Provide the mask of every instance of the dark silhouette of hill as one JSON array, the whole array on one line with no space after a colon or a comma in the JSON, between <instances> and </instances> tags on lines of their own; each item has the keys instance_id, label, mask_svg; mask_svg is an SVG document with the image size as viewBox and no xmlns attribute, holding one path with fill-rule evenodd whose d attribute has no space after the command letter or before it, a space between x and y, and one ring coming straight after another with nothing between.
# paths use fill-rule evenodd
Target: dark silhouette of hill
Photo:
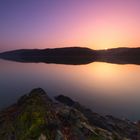
<instances>
[{"instance_id":1,"label":"dark silhouette of hill","mask_svg":"<svg viewBox=\"0 0 140 140\"><path fill-rule=\"evenodd\" d=\"M66 47L68 48L64 48L46 49L41 50L39 49L27 49L17 50L6 52L0 54L0 58L8 60L16 61L21 62L37 62L35 63L41 62L48 63L65 64L73 64L73 65L87 64L92 62L96 60L95 59L96 52L88 48L74 47Z\"/></svg>"},{"instance_id":2,"label":"dark silhouette of hill","mask_svg":"<svg viewBox=\"0 0 140 140\"><path fill-rule=\"evenodd\" d=\"M103 62L113 63L120 64L140 64L140 48L127 48L123 47L121 48L117 48L105 50L99 50L98 53L98 61Z\"/></svg>"},{"instance_id":3,"label":"dark silhouette of hill","mask_svg":"<svg viewBox=\"0 0 140 140\"><path fill-rule=\"evenodd\" d=\"M63 48L45 49L41 49L43 50L37 49L27 49L17 50L1 53L0 54L0 58L3 59L20 62L31 63L40 63L38 62L49 63L64 64L75 65L86 64L91 63L95 61L100 62L104 62L120 64L135 64L140 65L140 48L117 48L105 50L93 50L88 48L76 47L65 47L67 48Z\"/></svg>"}]
</instances>

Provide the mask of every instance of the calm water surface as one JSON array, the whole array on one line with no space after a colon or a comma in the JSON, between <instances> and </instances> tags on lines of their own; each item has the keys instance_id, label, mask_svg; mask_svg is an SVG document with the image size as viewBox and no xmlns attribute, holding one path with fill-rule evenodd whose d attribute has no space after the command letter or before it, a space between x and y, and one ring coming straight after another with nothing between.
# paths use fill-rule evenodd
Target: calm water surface
<instances>
[{"instance_id":1,"label":"calm water surface","mask_svg":"<svg viewBox=\"0 0 140 140\"><path fill-rule=\"evenodd\" d=\"M116 116L121 118L124 117L128 118L132 120L136 120L140 119L140 65L121 65L105 63L101 63L96 62L85 65L76 65L78 66L70 65L49 64L39 63L22 63L6 61L0 60L0 108L4 108L13 103L22 95L29 92L32 89L38 87L45 89L49 96L53 97L60 94L63 94L70 97L98 113L105 115L107 114Z\"/></svg>"}]
</instances>

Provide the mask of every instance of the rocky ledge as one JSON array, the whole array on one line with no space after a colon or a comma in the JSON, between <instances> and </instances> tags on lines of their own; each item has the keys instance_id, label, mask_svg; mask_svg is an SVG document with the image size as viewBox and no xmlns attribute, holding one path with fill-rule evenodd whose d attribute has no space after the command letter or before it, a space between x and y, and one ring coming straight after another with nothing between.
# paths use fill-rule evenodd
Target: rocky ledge
<instances>
[{"instance_id":1,"label":"rocky ledge","mask_svg":"<svg viewBox=\"0 0 140 140\"><path fill-rule=\"evenodd\" d=\"M98 114L93 112L85 107L74 101L68 97L61 95L56 97L57 103L49 98L44 90L40 88L31 91L30 93L23 96L16 103L5 109L0 112L0 139L3 140L140 140L139 134L140 131L138 123L134 123L128 120L123 120L115 118L112 116L102 116Z\"/></svg>"}]
</instances>

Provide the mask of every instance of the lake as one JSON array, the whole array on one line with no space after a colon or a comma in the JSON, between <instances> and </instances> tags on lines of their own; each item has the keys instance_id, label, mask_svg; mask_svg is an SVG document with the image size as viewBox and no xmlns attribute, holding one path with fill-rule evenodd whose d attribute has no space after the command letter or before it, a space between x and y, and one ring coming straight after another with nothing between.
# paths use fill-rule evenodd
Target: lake
<instances>
[{"instance_id":1,"label":"lake","mask_svg":"<svg viewBox=\"0 0 140 140\"><path fill-rule=\"evenodd\" d=\"M68 96L96 112L105 115L112 115L121 118L127 118L134 121L140 119L140 108L139 110L140 104L140 65L122 65L106 63L98 62L94 62L89 64L83 65L71 65L36 63L23 63L8 61L0 60L0 100L1 98L0 107L1 109L10 105L17 101L20 96L29 92L34 88L40 87L44 89L48 94L52 98L57 95L62 94Z\"/></svg>"}]
</instances>

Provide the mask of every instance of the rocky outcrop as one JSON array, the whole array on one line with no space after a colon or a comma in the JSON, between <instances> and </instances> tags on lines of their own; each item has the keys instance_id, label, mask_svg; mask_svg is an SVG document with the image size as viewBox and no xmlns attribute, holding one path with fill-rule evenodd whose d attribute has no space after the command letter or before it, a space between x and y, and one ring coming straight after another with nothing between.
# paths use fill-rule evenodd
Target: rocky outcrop
<instances>
[{"instance_id":1,"label":"rocky outcrop","mask_svg":"<svg viewBox=\"0 0 140 140\"><path fill-rule=\"evenodd\" d=\"M137 125L129 121L117 119L111 116L104 117L92 112L91 110L87 109L78 103L67 97L60 95L56 99L62 102L60 103L55 102L48 97L44 90L39 88L31 91L30 93L23 96L13 105L5 109L0 112L0 139L5 140L127 140L125 139L134 140L139 140L137 136Z\"/></svg>"},{"instance_id":2,"label":"rocky outcrop","mask_svg":"<svg viewBox=\"0 0 140 140\"><path fill-rule=\"evenodd\" d=\"M126 137L131 139L133 140L137 140L138 138L139 132L138 128L136 124L128 120L122 120L114 117L110 115L104 116L102 116L83 106L77 102L74 101L68 97L67 97L63 95L58 95L60 96L55 97L56 100L66 105L76 109L80 111L88 120L90 124L103 129L108 130L108 131L118 135L118 134L122 137Z\"/></svg>"}]
</instances>

